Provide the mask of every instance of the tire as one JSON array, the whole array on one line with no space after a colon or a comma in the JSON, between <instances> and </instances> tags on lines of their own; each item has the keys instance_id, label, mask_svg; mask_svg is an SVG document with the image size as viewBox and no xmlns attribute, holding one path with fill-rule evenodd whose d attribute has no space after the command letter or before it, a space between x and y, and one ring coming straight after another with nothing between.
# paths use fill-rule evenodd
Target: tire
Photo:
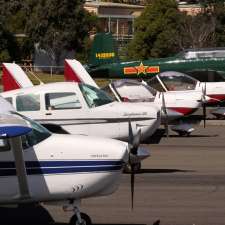
<instances>
[{"instance_id":1,"label":"tire","mask_svg":"<svg viewBox=\"0 0 225 225\"><path fill-rule=\"evenodd\" d=\"M78 221L76 214L71 217L69 224L72 225L92 225L92 223L90 218L87 214L83 213L79 213L81 214L82 224L79 224Z\"/></svg>"}]
</instances>

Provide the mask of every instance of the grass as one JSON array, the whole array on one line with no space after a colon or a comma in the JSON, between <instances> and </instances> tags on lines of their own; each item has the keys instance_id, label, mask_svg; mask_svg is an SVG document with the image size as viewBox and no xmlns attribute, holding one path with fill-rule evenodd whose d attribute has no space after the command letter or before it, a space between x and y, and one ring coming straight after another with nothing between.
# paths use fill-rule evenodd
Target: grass
<instances>
[{"instance_id":1,"label":"grass","mask_svg":"<svg viewBox=\"0 0 225 225\"><path fill-rule=\"evenodd\" d=\"M65 81L64 79L64 75L62 74L51 74L47 73L35 72L34 74L35 76L34 76L29 73L27 73L27 74L29 78L32 82L34 85L38 85L40 82L39 83L38 79L45 83L61 82ZM101 87L102 87L106 86L109 82L109 80L107 79L95 79L95 82ZM35 78L36 75L37 78ZM1 78L1 73L0 76ZM0 89L1 91L1 86Z\"/></svg>"}]
</instances>

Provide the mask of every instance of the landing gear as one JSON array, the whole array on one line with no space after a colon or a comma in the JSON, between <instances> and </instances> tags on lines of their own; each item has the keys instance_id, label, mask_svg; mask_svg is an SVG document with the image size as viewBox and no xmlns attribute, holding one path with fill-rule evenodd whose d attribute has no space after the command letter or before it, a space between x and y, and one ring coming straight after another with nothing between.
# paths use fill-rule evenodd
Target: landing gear
<instances>
[{"instance_id":1,"label":"landing gear","mask_svg":"<svg viewBox=\"0 0 225 225\"><path fill-rule=\"evenodd\" d=\"M91 225L92 223L90 218L87 214L83 213L78 213L80 214L79 216L76 214L71 217L70 222L69 224L72 225Z\"/></svg>"},{"instance_id":2,"label":"landing gear","mask_svg":"<svg viewBox=\"0 0 225 225\"><path fill-rule=\"evenodd\" d=\"M83 213L81 213L79 209L80 201L77 201L71 200L68 205L64 206L63 209L65 211L70 211L74 212L74 214L71 218L69 224L72 225L92 225L91 219L90 218L87 214Z\"/></svg>"},{"instance_id":3,"label":"landing gear","mask_svg":"<svg viewBox=\"0 0 225 225\"><path fill-rule=\"evenodd\" d=\"M180 137L185 136L189 137L191 133L190 132L180 131L178 132L177 132L179 136L182 136Z\"/></svg>"},{"instance_id":4,"label":"landing gear","mask_svg":"<svg viewBox=\"0 0 225 225\"><path fill-rule=\"evenodd\" d=\"M141 162L134 164L133 171L136 173L140 172L141 168ZM127 164L124 168L123 172L126 173L130 173L131 171L131 166Z\"/></svg>"}]
</instances>

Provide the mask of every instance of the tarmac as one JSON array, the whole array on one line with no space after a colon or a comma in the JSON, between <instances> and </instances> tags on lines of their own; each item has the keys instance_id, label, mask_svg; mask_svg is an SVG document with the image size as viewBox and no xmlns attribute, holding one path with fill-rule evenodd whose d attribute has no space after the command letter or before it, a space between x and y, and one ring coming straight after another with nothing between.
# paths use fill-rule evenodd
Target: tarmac
<instances>
[{"instance_id":1,"label":"tarmac","mask_svg":"<svg viewBox=\"0 0 225 225\"><path fill-rule=\"evenodd\" d=\"M151 149L152 156L143 163L143 168L140 174L136 174L134 209L131 211L130 186L130 178L129 174L123 175L121 185L118 191L111 196L101 198L85 200L82 206L82 211L90 215L94 224L131 224L135 225L144 224L156 224L160 221L161 225L225 225L225 135L225 126L209 126L205 128L201 126L189 137L179 137L172 133L169 138L163 137L158 144L151 144L147 146ZM58 207L51 207L50 209L57 221L64 222L68 221L68 215L62 214Z\"/></svg>"},{"instance_id":2,"label":"tarmac","mask_svg":"<svg viewBox=\"0 0 225 225\"><path fill-rule=\"evenodd\" d=\"M130 181L130 174L123 174L120 187L112 196L82 200L81 211L86 213L91 217L93 224L113 224L117 225L121 224L144 225L223 225L225 224L225 126L208 126L205 128L199 125L190 137L180 137L171 132L169 138L165 137L159 138L155 144L145 144L151 151L151 157L144 161L141 172L135 176L135 186L134 207L132 211L131 206ZM65 213L60 206L44 206L41 213L35 213L36 217L43 220L41 224L49 224L49 221L55 221L57 225L63 225L68 223L71 213ZM24 217L31 216L28 210L24 210ZM8 215L13 216L13 211ZM37 221L34 216L32 221ZM0 215L4 215L4 210L1 214ZM20 218L23 213L20 212ZM36 223L28 223L31 225Z\"/></svg>"}]
</instances>

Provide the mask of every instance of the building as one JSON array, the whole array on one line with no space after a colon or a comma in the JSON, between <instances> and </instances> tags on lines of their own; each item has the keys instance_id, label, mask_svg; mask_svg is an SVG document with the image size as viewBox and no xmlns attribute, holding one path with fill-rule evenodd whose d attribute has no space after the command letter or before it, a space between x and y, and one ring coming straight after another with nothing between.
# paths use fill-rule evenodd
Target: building
<instances>
[{"instance_id":1,"label":"building","mask_svg":"<svg viewBox=\"0 0 225 225\"><path fill-rule=\"evenodd\" d=\"M88 11L96 14L100 19L100 24L102 31L107 32L111 32L114 36L117 41L125 43L131 39L132 39L133 35L134 27L134 19L140 15L144 8L144 6L128 4L124 4L108 2L92 1L86 1L84 8Z\"/></svg>"}]
</instances>

